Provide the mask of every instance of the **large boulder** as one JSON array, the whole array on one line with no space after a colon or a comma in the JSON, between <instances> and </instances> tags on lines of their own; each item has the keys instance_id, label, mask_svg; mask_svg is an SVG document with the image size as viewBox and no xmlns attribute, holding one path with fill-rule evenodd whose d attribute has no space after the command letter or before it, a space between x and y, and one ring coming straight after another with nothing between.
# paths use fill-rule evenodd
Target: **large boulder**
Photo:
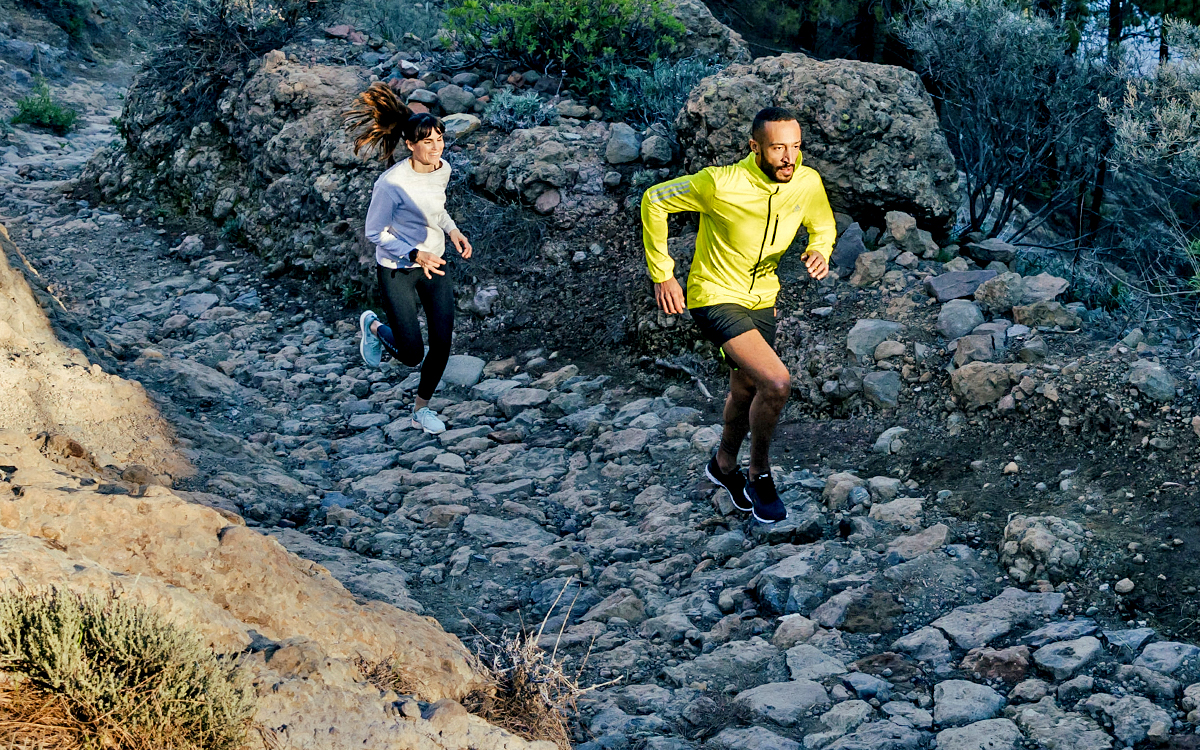
<instances>
[{"instance_id":1,"label":"large boulder","mask_svg":"<svg viewBox=\"0 0 1200 750\"><path fill-rule=\"evenodd\" d=\"M747 155L750 122L761 107L782 105L795 111L802 126L804 163L820 172L834 208L877 226L889 210L908 212L931 229L947 227L960 204L958 173L929 97L916 73L901 68L847 60L818 61L800 54L786 54L731 66L695 86L675 123L680 143L687 144L685 158L689 172L711 165L732 163Z\"/></svg>"},{"instance_id":2,"label":"large boulder","mask_svg":"<svg viewBox=\"0 0 1200 750\"><path fill-rule=\"evenodd\" d=\"M700 0L672 0L673 14L685 26L685 35L680 45L689 54L707 58L715 56L731 62L750 56L741 35L716 19L705 3Z\"/></svg>"}]
</instances>

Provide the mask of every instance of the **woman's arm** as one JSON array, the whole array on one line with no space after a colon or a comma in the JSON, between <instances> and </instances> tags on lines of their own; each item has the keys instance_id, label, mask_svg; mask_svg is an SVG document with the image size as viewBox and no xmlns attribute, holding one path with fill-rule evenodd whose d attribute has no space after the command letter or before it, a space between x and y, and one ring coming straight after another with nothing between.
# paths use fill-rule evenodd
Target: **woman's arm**
<instances>
[{"instance_id":1,"label":"woman's arm","mask_svg":"<svg viewBox=\"0 0 1200 750\"><path fill-rule=\"evenodd\" d=\"M403 255L411 249L411 243L405 242L392 233L390 223L396 206L402 203L401 195L394 187L378 181L374 187L365 223L365 233L368 239L376 245L396 255Z\"/></svg>"}]
</instances>

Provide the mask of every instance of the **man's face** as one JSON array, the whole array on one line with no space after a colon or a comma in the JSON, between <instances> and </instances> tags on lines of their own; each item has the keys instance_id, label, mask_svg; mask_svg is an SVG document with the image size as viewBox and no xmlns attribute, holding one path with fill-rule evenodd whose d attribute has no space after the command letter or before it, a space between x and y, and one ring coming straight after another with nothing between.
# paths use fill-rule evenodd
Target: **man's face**
<instances>
[{"instance_id":1,"label":"man's face","mask_svg":"<svg viewBox=\"0 0 1200 750\"><path fill-rule=\"evenodd\" d=\"M763 123L763 127L757 138L751 137L751 149L755 154L757 166L773 181L783 183L789 182L794 174L800 150L801 140L801 128L796 120Z\"/></svg>"}]
</instances>

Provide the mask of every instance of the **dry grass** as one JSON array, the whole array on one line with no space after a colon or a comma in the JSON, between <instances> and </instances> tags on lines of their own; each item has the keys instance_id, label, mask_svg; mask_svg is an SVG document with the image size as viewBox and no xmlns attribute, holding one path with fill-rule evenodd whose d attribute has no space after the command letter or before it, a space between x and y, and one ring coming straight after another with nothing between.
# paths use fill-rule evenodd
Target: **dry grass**
<instances>
[{"instance_id":1,"label":"dry grass","mask_svg":"<svg viewBox=\"0 0 1200 750\"><path fill-rule=\"evenodd\" d=\"M215 655L191 634L159 619L151 610L116 597L80 596L69 591L16 589L0 593L0 748L100 748L124 750L235 750L241 747L254 712L253 689L235 662Z\"/></svg>"},{"instance_id":2,"label":"dry grass","mask_svg":"<svg viewBox=\"0 0 1200 750\"><path fill-rule=\"evenodd\" d=\"M405 674L397 657L392 655L384 659L371 661L359 656L354 659L354 663L366 681L383 691L391 690L400 695L415 696L417 692L415 683Z\"/></svg>"}]
</instances>

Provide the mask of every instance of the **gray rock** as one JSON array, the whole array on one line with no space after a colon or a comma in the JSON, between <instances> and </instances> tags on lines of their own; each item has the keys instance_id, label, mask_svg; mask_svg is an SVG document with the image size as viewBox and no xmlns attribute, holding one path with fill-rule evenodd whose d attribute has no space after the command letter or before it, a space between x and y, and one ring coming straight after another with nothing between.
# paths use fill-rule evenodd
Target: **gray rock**
<instances>
[{"instance_id":1,"label":"gray rock","mask_svg":"<svg viewBox=\"0 0 1200 750\"><path fill-rule=\"evenodd\" d=\"M481 120L476 115L465 113L455 113L442 118L443 125L445 126L445 136L447 140L452 140L469 134L479 129L482 125Z\"/></svg>"},{"instance_id":2,"label":"gray rock","mask_svg":"<svg viewBox=\"0 0 1200 750\"><path fill-rule=\"evenodd\" d=\"M639 158L641 145L639 137L632 127L624 123L616 123L611 127L610 135L605 148L605 159L612 164L621 164L635 161Z\"/></svg>"},{"instance_id":3,"label":"gray rock","mask_svg":"<svg viewBox=\"0 0 1200 750\"><path fill-rule=\"evenodd\" d=\"M197 317L204 312L216 305L219 300L218 295L209 293L200 293L181 296L178 301L178 309L179 313L192 317Z\"/></svg>"},{"instance_id":4,"label":"gray rock","mask_svg":"<svg viewBox=\"0 0 1200 750\"><path fill-rule=\"evenodd\" d=\"M1024 286L1023 279L1019 274L1007 272L985 281L976 288L973 296L983 309L996 313L1003 313L1009 311L1014 305L1021 304L1024 293Z\"/></svg>"},{"instance_id":5,"label":"gray rock","mask_svg":"<svg viewBox=\"0 0 1200 750\"><path fill-rule=\"evenodd\" d=\"M1094 679L1088 675L1081 675L1059 685L1056 692L1061 705L1072 706L1080 700L1091 694L1094 688Z\"/></svg>"},{"instance_id":6,"label":"gray rock","mask_svg":"<svg viewBox=\"0 0 1200 750\"><path fill-rule=\"evenodd\" d=\"M1023 738L1019 729L1011 720L1001 718L980 721L956 728L946 729L937 734L937 750L1017 750Z\"/></svg>"},{"instance_id":7,"label":"gray rock","mask_svg":"<svg viewBox=\"0 0 1200 750\"><path fill-rule=\"evenodd\" d=\"M1053 675L1056 680L1064 680L1072 676L1075 672L1094 661L1103 650L1100 640L1092 636L1085 636L1077 639L1059 642L1039 648L1033 654L1033 660L1039 667Z\"/></svg>"},{"instance_id":8,"label":"gray rock","mask_svg":"<svg viewBox=\"0 0 1200 750\"><path fill-rule=\"evenodd\" d=\"M461 86L450 84L440 89L437 93L438 100L443 109L449 114L455 114L469 112L475 105L476 97L471 93L464 90Z\"/></svg>"},{"instance_id":9,"label":"gray rock","mask_svg":"<svg viewBox=\"0 0 1200 750\"><path fill-rule=\"evenodd\" d=\"M852 690L860 700L867 701L873 699L884 701L890 700L893 687L889 681L861 672L853 672L842 677L843 685Z\"/></svg>"},{"instance_id":10,"label":"gray rock","mask_svg":"<svg viewBox=\"0 0 1200 750\"><path fill-rule=\"evenodd\" d=\"M451 355L442 378L442 381L453 385L469 387L478 383L486 363L480 358L468 355Z\"/></svg>"},{"instance_id":11,"label":"gray rock","mask_svg":"<svg viewBox=\"0 0 1200 750\"><path fill-rule=\"evenodd\" d=\"M434 105L439 103L439 99L437 93L425 88L421 88L413 91L408 98L408 102L416 102L428 105Z\"/></svg>"},{"instance_id":12,"label":"gray rock","mask_svg":"<svg viewBox=\"0 0 1200 750\"><path fill-rule=\"evenodd\" d=\"M721 646L688 662L664 670L668 677L682 688L697 682L706 682L710 689L721 690L727 685L754 685L785 680L780 650L757 636L747 641L735 641Z\"/></svg>"},{"instance_id":13,"label":"gray rock","mask_svg":"<svg viewBox=\"0 0 1200 750\"><path fill-rule=\"evenodd\" d=\"M761 727L752 727L743 729L724 729L709 741L707 745L717 750L801 750L801 745L793 740L781 736Z\"/></svg>"},{"instance_id":14,"label":"gray rock","mask_svg":"<svg viewBox=\"0 0 1200 750\"><path fill-rule=\"evenodd\" d=\"M951 657L949 643L939 629L929 626L925 626L899 639L892 644L892 649L906 653L919 661L929 661L935 663L948 663Z\"/></svg>"},{"instance_id":15,"label":"gray rock","mask_svg":"<svg viewBox=\"0 0 1200 750\"><path fill-rule=\"evenodd\" d=\"M735 700L745 706L757 717L774 722L782 726L793 726L816 706L827 706L830 702L827 692L819 683L809 680L796 680L788 682L769 683L741 692Z\"/></svg>"},{"instance_id":16,"label":"gray rock","mask_svg":"<svg viewBox=\"0 0 1200 750\"><path fill-rule=\"evenodd\" d=\"M1176 381L1169 371L1161 365L1149 360L1139 359L1133 363L1127 378L1128 382L1148 397L1160 401L1172 401L1176 395Z\"/></svg>"},{"instance_id":17,"label":"gray rock","mask_svg":"<svg viewBox=\"0 0 1200 750\"><path fill-rule=\"evenodd\" d=\"M1027 634L1020 639L1020 643L1036 647L1041 647L1054 642L1074 639L1095 634L1100 627L1094 620L1084 617L1077 617L1076 619L1051 623Z\"/></svg>"},{"instance_id":18,"label":"gray rock","mask_svg":"<svg viewBox=\"0 0 1200 750\"><path fill-rule=\"evenodd\" d=\"M906 701L891 701L882 705L879 709L895 723L911 726L917 729L931 729L933 724L932 714Z\"/></svg>"},{"instance_id":19,"label":"gray rock","mask_svg":"<svg viewBox=\"0 0 1200 750\"><path fill-rule=\"evenodd\" d=\"M1200 647L1190 644L1175 642L1160 642L1151 644L1144 649L1142 653L1134 662L1134 666L1141 666L1163 674L1173 674L1187 663L1194 664L1200 653Z\"/></svg>"},{"instance_id":20,"label":"gray rock","mask_svg":"<svg viewBox=\"0 0 1200 750\"><path fill-rule=\"evenodd\" d=\"M998 275L995 271L981 270L983 271L953 271L925 278L924 287L927 294L942 303L961 298L971 297L982 283L994 278Z\"/></svg>"},{"instance_id":21,"label":"gray rock","mask_svg":"<svg viewBox=\"0 0 1200 750\"><path fill-rule=\"evenodd\" d=\"M964 405L970 408L977 408L997 401L1005 395L1013 381L1012 370L1006 365L996 363L970 362L954 370L951 374L951 383L955 394L962 398Z\"/></svg>"},{"instance_id":22,"label":"gray rock","mask_svg":"<svg viewBox=\"0 0 1200 750\"><path fill-rule=\"evenodd\" d=\"M960 367L971 362L990 362L996 357L993 335L986 333L981 334L973 333L960 337L952 361L956 367Z\"/></svg>"},{"instance_id":23,"label":"gray rock","mask_svg":"<svg viewBox=\"0 0 1200 750\"><path fill-rule=\"evenodd\" d=\"M890 721L879 721L862 725L858 730L837 740L825 748L825 750L916 750L922 745L923 735L911 727Z\"/></svg>"},{"instance_id":24,"label":"gray rock","mask_svg":"<svg viewBox=\"0 0 1200 750\"><path fill-rule=\"evenodd\" d=\"M1016 247L997 238L990 238L977 242L969 242L965 247L966 253L980 265L984 266L991 262L997 261L1006 264L1012 261L1016 256L1018 251Z\"/></svg>"},{"instance_id":25,"label":"gray rock","mask_svg":"<svg viewBox=\"0 0 1200 750\"><path fill-rule=\"evenodd\" d=\"M891 427L880 434L873 446L873 451L877 453L886 454L896 453L902 445L901 437L909 431L905 428L901 427Z\"/></svg>"},{"instance_id":26,"label":"gray rock","mask_svg":"<svg viewBox=\"0 0 1200 750\"><path fill-rule=\"evenodd\" d=\"M1109 750L1112 746L1112 739L1096 722L1078 713L1065 712L1058 708L1052 696L1046 696L1036 703L1027 705L1015 712L1013 719L1028 737L1042 747L1057 750Z\"/></svg>"},{"instance_id":27,"label":"gray rock","mask_svg":"<svg viewBox=\"0 0 1200 750\"><path fill-rule=\"evenodd\" d=\"M1000 595L984 603L959 607L931 623L950 636L959 647L968 650L986 645L992 640L1008 633L1017 625L1022 624L1037 616L1053 615L1062 605L1065 596L1060 593L1032 593L1009 587L1003 590Z\"/></svg>"},{"instance_id":28,"label":"gray rock","mask_svg":"<svg viewBox=\"0 0 1200 750\"><path fill-rule=\"evenodd\" d=\"M833 253L830 260L834 266L844 269L854 268L856 259L867 251L864 241L864 232L856 221L850 225L837 239Z\"/></svg>"},{"instance_id":29,"label":"gray rock","mask_svg":"<svg viewBox=\"0 0 1200 750\"><path fill-rule=\"evenodd\" d=\"M887 258L887 253L882 251L860 253L855 260L855 269L848 281L854 287L864 287L873 285L883 278L886 272Z\"/></svg>"},{"instance_id":30,"label":"gray rock","mask_svg":"<svg viewBox=\"0 0 1200 750\"><path fill-rule=\"evenodd\" d=\"M945 339L953 340L965 335L984 322L983 316L978 306L973 302L960 299L952 299L943 306L939 313L936 325L937 330Z\"/></svg>"},{"instance_id":31,"label":"gray rock","mask_svg":"<svg viewBox=\"0 0 1200 750\"><path fill-rule=\"evenodd\" d=\"M1068 280L1045 273L1025 278L1023 282L1023 293L1021 303L1026 305L1042 301L1052 301L1068 287Z\"/></svg>"},{"instance_id":32,"label":"gray rock","mask_svg":"<svg viewBox=\"0 0 1200 750\"><path fill-rule=\"evenodd\" d=\"M874 352L880 343L890 336L902 330L904 325L896 322L874 319L859 319L847 336L847 347L853 355L861 361L872 361Z\"/></svg>"},{"instance_id":33,"label":"gray rock","mask_svg":"<svg viewBox=\"0 0 1200 750\"><path fill-rule=\"evenodd\" d=\"M1147 738L1152 726L1157 722L1168 729L1174 724L1170 714L1147 699L1139 696L1127 696L1119 698L1105 694L1097 694L1089 698L1082 706L1084 710L1095 716L1101 713L1106 714L1112 722L1114 735L1123 743L1132 746Z\"/></svg>"},{"instance_id":34,"label":"gray rock","mask_svg":"<svg viewBox=\"0 0 1200 750\"><path fill-rule=\"evenodd\" d=\"M502 380L493 379L489 380L485 380L472 387L471 392L472 398L486 401L494 403L506 392L521 385L518 381L512 380Z\"/></svg>"},{"instance_id":35,"label":"gray rock","mask_svg":"<svg viewBox=\"0 0 1200 750\"><path fill-rule=\"evenodd\" d=\"M875 713L873 707L864 700L848 700L837 704L820 716L820 722L828 731L827 735L839 737L855 730L873 717Z\"/></svg>"},{"instance_id":36,"label":"gray rock","mask_svg":"<svg viewBox=\"0 0 1200 750\"><path fill-rule=\"evenodd\" d=\"M464 521L463 532L479 540L487 546L514 545L542 545L551 544L557 541L556 537L543 529L533 521L527 518L505 519L479 514L471 514Z\"/></svg>"},{"instance_id":37,"label":"gray rock","mask_svg":"<svg viewBox=\"0 0 1200 750\"><path fill-rule=\"evenodd\" d=\"M1153 628L1137 628L1125 630L1105 630L1101 633L1110 647L1127 654L1137 652L1143 644L1156 634Z\"/></svg>"},{"instance_id":38,"label":"gray rock","mask_svg":"<svg viewBox=\"0 0 1200 750\"><path fill-rule=\"evenodd\" d=\"M863 379L863 392L866 398L879 408L897 408L901 385L900 374L894 371L876 371L867 374Z\"/></svg>"},{"instance_id":39,"label":"gray rock","mask_svg":"<svg viewBox=\"0 0 1200 750\"><path fill-rule=\"evenodd\" d=\"M670 163L674 157L670 141L665 137L658 135L650 135L641 143L640 154L644 163L653 167L660 167Z\"/></svg>"},{"instance_id":40,"label":"gray rock","mask_svg":"<svg viewBox=\"0 0 1200 750\"><path fill-rule=\"evenodd\" d=\"M557 420L557 424L565 426L577 432L584 433L591 427L601 425L609 408L604 404L598 404L591 407L577 411Z\"/></svg>"},{"instance_id":41,"label":"gray rock","mask_svg":"<svg viewBox=\"0 0 1200 750\"><path fill-rule=\"evenodd\" d=\"M936 684L934 690L934 721L941 727L955 727L993 718L1005 704L1005 698L988 686L962 680L948 680Z\"/></svg>"},{"instance_id":42,"label":"gray rock","mask_svg":"<svg viewBox=\"0 0 1200 750\"><path fill-rule=\"evenodd\" d=\"M1056 326L1066 330L1078 329L1081 325L1082 321L1078 314L1056 302L1050 301L1041 301L1032 303L1014 306L1012 310L1014 320L1019 324L1034 327L1046 327L1051 328Z\"/></svg>"},{"instance_id":43,"label":"gray rock","mask_svg":"<svg viewBox=\"0 0 1200 750\"><path fill-rule=\"evenodd\" d=\"M815 647L807 644L802 644L793 647L786 652L786 661L793 680L807 679L818 680L828 676L845 674L848 670L843 662L826 654Z\"/></svg>"},{"instance_id":44,"label":"gray rock","mask_svg":"<svg viewBox=\"0 0 1200 750\"><path fill-rule=\"evenodd\" d=\"M497 404L506 417L511 418L524 411L541 405L549 401L551 393L545 389L517 387L505 391L497 400Z\"/></svg>"}]
</instances>

